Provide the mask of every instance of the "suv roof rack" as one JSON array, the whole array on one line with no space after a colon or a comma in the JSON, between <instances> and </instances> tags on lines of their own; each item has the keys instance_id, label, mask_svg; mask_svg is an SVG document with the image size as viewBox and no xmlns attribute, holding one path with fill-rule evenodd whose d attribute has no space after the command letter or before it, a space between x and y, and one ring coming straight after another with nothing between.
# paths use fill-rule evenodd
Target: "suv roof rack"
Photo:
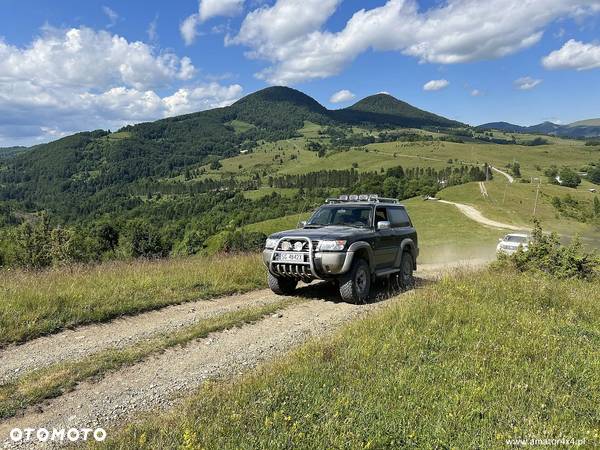
<instances>
[{"instance_id":1,"label":"suv roof rack","mask_svg":"<svg viewBox=\"0 0 600 450\"><path fill-rule=\"evenodd\" d=\"M399 199L380 197L376 194L363 194L359 195L341 195L337 198L330 198L326 199L326 203L329 204L355 202L384 203L400 204Z\"/></svg>"}]
</instances>

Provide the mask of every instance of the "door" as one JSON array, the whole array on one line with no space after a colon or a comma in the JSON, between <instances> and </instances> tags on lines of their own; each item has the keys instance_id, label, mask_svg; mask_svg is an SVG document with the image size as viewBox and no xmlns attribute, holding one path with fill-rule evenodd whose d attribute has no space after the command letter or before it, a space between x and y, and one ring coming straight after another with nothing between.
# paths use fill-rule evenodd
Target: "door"
<instances>
[{"instance_id":1,"label":"door","mask_svg":"<svg viewBox=\"0 0 600 450\"><path fill-rule=\"evenodd\" d=\"M374 250L375 265L376 269L384 269L392 267L397 253L397 247L395 244L394 230L392 228L384 230L377 230L377 223L383 221L389 221L387 207L377 207L375 213L375 224L376 234Z\"/></svg>"},{"instance_id":2,"label":"door","mask_svg":"<svg viewBox=\"0 0 600 450\"><path fill-rule=\"evenodd\" d=\"M400 207L392 207L388 208L388 216L391 224L394 237L394 244L396 249L395 266L399 267L401 260L401 245L403 240L407 238L413 239L413 234L414 230L409 217L405 209L399 206Z\"/></svg>"}]
</instances>

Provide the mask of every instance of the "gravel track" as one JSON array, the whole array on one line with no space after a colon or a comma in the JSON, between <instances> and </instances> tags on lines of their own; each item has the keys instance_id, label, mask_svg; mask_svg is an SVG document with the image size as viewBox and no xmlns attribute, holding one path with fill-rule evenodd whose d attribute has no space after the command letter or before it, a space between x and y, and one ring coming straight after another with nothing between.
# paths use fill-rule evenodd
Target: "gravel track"
<instances>
[{"instance_id":1,"label":"gravel track","mask_svg":"<svg viewBox=\"0 0 600 450\"><path fill-rule=\"evenodd\" d=\"M210 300L203 300L166 307L158 310L119 319L110 322L85 326L72 330L68 330L52 335L35 339L20 345L14 345L0 351L0 383L5 383L28 371L48 366L58 362L76 360L93 353L110 348L123 348L160 333L168 333L193 324L197 321L247 307L265 305L280 300L267 290L262 290L249 293Z\"/></svg>"},{"instance_id":2,"label":"gravel track","mask_svg":"<svg viewBox=\"0 0 600 450\"><path fill-rule=\"evenodd\" d=\"M0 424L0 440L6 449L15 446L8 438L11 428L94 428L100 426L105 428L124 420L135 413L172 406L181 396L200 386L206 379L220 377L235 376L304 342L309 338L329 333L342 324L383 304L377 303L359 306L322 300L312 299L272 315L257 323L213 334L182 347L170 349L159 355L151 357L138 364L110 374L96 383L82 383L74 390L28 411L21 417L10 419ZM33 447L30 442L27 448Z\"/></svg>"}]
</instances>

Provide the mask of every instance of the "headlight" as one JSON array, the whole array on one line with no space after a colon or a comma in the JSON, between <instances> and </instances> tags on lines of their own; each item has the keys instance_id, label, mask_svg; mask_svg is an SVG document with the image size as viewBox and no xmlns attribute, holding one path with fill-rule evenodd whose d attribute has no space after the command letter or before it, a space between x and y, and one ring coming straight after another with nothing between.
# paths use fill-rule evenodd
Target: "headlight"
<instances>
[{"instance_id":1,"label":"headlight","mask_svg":"<svg viewBox=\"0 0 600 450\"><path fill-rule=\"evenodd\" d=\"M320 241L318 248L319 251L340 251L344 250L346 244L346 240L337 240L333 241L323 240L325 241Z\"/></svg>"},{"instance_id":2,"label":"headlight","mask_svg":"<svg viewBox=\"0 0 600 450\"><path fill-rule=\"evenodd\" d=\"M266 240L265 247L267 249L274 249L277 244L277 241L278 243L279 239L274 239L270 238Z\"/></svg>"}]
</instances>

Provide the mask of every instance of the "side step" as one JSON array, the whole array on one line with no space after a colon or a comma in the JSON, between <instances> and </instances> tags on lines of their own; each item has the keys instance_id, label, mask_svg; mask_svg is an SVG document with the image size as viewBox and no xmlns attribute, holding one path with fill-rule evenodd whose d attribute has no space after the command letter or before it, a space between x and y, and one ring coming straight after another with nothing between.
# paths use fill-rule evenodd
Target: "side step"
<instances>
[{"instance_id":1,"label":"side step","mask_svg":"<svg viewBox=\"0 0 600 450\"><path fill-rule=\"evenodd\" d=\"M385 269L377 271L375 271L375 276L378 277L382 277L387 276L401 272L399 271L401 270L397 268L394 268L390 269Z\"/></svg>"}]
</instances>

